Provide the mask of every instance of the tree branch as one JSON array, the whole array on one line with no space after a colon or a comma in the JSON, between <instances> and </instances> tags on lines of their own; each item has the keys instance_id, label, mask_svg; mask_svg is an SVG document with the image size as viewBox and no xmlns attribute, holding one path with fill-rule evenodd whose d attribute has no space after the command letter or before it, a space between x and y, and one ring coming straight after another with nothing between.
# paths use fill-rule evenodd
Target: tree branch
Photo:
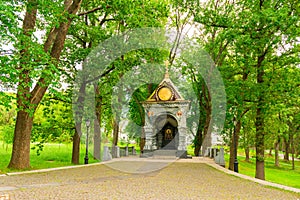
<instances>
[{"instance_id":1,"label":"tree branch","mask_svg":"<svg viewBox=\"0 0 300 200\"><path fill-rule=\"evenodd\" d=\"M92 9L88 11L77 14L79 16L81 16L89 14L95 12L99 10L102 10L104 8L101 6L99 7L97 7ZM106 6L106 8L110 8L110 6Z\"/></svg>"},{"instance_id":2,"label":"tree branch","mask_svg":"<svg viewBox=\"0 0 300 200\"><path fill-rule=\"evenodd\" d=\"M87 80L86 83L87 84L100 79L101 78L105 76L111 72L115 69L115 66L113 66L105 72L98 76L97 76L90 80Z\"/></svg>"}]
</instances>

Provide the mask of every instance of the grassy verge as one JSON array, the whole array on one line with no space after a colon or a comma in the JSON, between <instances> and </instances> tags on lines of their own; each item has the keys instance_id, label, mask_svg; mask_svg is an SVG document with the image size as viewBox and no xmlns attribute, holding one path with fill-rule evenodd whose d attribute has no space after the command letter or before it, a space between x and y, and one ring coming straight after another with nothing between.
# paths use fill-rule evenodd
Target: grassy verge
<instances>
[{"instance_id":1,"label":"grassy verge","mask_svg":"<svg viewBox=\"0 0 300 200\"><path fill-rule=\"evenodd\" d=\"M274 162L274 157L266 155L265 166L265 176L266 180L272 182L280 184L297 188L300 188L300 163L299 161L295 161L295 168L293 171L291 162L287 162L283 160L280 160L280 167L275 167ZM247 175L253 177L255 177L255 158L251 158L249 162L246 162L244 156L238 156L239 168L239 173ZM226 163L226 167L228 167L229 158L229 154L226 154L225 157Z\"/></svg>"},{"instance_id":2,"label":"grassy verge","mask_svg":"<svg viewBox=\"0 0 300 200\"><path fill-rule=\"evenodd\" d=\"M74 165L71 163L72 151L72 144L57 144L53 143L55 144L45 144L43 151L42 150L40 154L38 157L35 150L31 150L30 158L31 168L25 170L30 170L50 168L56 167L69 166ZM8 148L0 142L0 174L17 171L19 170L13 170L6 168L9 163L11 155L12 145L8 145ZM80 148L80 164L84 164L85 149L85 145L82 144ZM94 163L99 161L93 159L93 155L89 154L89 163ZM91 150L90 148L90 152L92 152Z\"/></svg>"}]
</instances>

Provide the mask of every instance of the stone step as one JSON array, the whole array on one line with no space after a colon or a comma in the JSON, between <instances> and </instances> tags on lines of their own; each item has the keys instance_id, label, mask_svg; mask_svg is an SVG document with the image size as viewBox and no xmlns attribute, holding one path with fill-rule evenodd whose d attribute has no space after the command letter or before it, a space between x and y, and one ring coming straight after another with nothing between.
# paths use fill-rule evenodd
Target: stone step
<instances>
[{"instance_id":1,"label":"stone step","mask_svg":"<svg viewBox=\"0 0 300 200\"><path fill-rule=\"evenodd\" d=\"M174 160L179 159L177 157L173 156L155 156L151 157L151 159L160 160Z\"/></svg>"},{"instance_id":2,"label":"stone step","mask_svg":"<svg viewBox=\"0 0 300 200\"><path fill-rule=\"evenodd\" d=\"M176 154L177 150L157 150L153 152L153 156L156 157L163 157L161 156L166 157L175 157L176 159Z\"/></svg>"},{"instance_id":3,"label":"stone step","mask_svg":"<svg viewBox=\"0 0 300 200\"><path fill-rule=\"evenodd\" d=\"M187 158L187 152L185 151L176 150L172 149L173 150L167 149L159 149L161 150L157 150L150 152L145 153L140 156L141 157L146 158L150 158L167 159L186 158Z\"/></svg>"}]
</instances>

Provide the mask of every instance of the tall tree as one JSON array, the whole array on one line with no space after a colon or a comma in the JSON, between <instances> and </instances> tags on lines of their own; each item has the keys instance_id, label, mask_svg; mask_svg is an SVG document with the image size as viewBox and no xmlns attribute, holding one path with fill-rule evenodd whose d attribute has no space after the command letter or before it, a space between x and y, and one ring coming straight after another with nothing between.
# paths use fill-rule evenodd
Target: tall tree
<instances>
[{"instance_id":1,"label":"tall tree","mask_svg":"<svg viewBox=\"0 0 300 200\"><path fill-rule=\"evenodd\" d=\"M161 26L165 21L168 11L166 2L164 1L157 2L153 1L141 1L125 0L127 1L109 2L90 2L82 5L82 10L78 15L85 18L85 24L80 21L72 26L70 33L72 40L76 45L73 44L72 50L76 55L78 51L83 51L85 56L100 43L113 36L125 34L128 31L136 28ZM99 80L86 80L86 83L95 82L100 82L98 83L94 83L95 89L103 99L102 100L106 105L102 107L104 112L96 110L96 116L99 116L97 122L101 118L103 126L110 127L106 130L110 130L112 124L113 126L113 142L116 146L118 141L119 120L117 115L115 120L110 108L111 95L114 86L126 72L130 70L133 65L138 65L141 61L141 57L137 56L133 60L133 58L138 52L137 50L133 55L134 56L123 55L118 58L112 63L110 63L109 69L100 76L99 75ZM81 137L81 129L82 117L78 118L76 126L77 127L76 140ZM83 95L78 96L77 103L78 106L84 102L84 92ZM97 131L96 135L99 135L99 127L94 124L94 132ZM78 45L87 47L78 50ZM86 57L82 57L77 61L82 62ZM76 142L76 149L79 149L78 142ZM97 110L101 104L97 103ZM95 148L100 149L100 148L94 146ZM96 97L96 103L98 98Z\"/></svg>"},{"instance_id":2,"label":"tall tree","mask_svg":"<svg viewBox=\"0 0 300 200\"><path fill-rule=\"evenodd\" d=\"M226 59L221 59L227 62L227 66L232 66L239 71L241 65L246 71L246 86L251 92L249 97L246 96L243 101L249 101L254 104L249 107L255 110L256 114L255 119L256 137L255 141L256 151L256 177L260 179L265 179L264 170L264 163L265 119L268 108L268 88L270 85L270 76L274 63L280 63L279 67L289 67L297 62L297 50L300 45L296 43L299 32L299 28L297 28L299 19L299 11L297 2L292 0L283 2L269 1L250 1L246 0L234 1L225 1L213 0L202 4L202 6L198 6L200 1L193 3L192 7L195 14L195 20L204 26L203 35L211 34L214 36L210 42L213 52L217 52L223 49L228 43L230 50L228 54L224 54ZM240 79L239 72L231 69L231 76ZM213 42L217 40L225 41L216 47ZM224 67L226 63L220 63L216 62L220 70ZM242 106L241 101L237 101L240 109ZM242 97L243 91L241 90L238 94ZM218 53L211 56L218 58ZM208 37L203 37L204 41Z\"/></svg>"},{"instance_id":3,"label":"tall tree","mask_svg":"<svg viewBox=\"0 0 300 200\"><path fill-rule=\"evenodd\" d=\"M57 20L58 24L51 29L43 45L43 52L41 52L41 48L38 48L34 45L41 46L35 43L33 35L34 31L38 29L36 26L37 22L37 12L42 6L38 0L28 0L26 3L26 10L22 27L22 33L19 37L19 43L15 46L20 52L19 57L20 61L17 68L18 77L17 100L17 116L14 134L14 138L12 154L10 162L8 166L10 168L24 169L30 167L30 139L33 122L34 112L41 101L51 82L56 78L51 74L56 74L59 68L59 61L66 37L67 32L73 18L80 6L82 0L65 0L61 6L55 6L62 12L58 14L61 20ZM35 85L33 88L34 80L37 80ZM39 73L35 72L40 69Z\"/></svg>"}]
</instances>

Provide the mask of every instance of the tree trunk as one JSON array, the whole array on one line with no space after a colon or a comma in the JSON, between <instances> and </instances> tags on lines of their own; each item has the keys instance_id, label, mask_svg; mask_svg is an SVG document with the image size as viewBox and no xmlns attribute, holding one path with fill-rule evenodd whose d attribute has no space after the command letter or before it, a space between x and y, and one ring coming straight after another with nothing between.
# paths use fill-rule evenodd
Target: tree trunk
<instances>
[{"instance_id":1,"label":"tree trunk","mask_svg":"<svg viewBox=\"0 0 300 200\"><path fill-rule=\"evenodd\" d=\"M114 120L113 125L113 137L112 150L112 154L113 158L116 158L117 154L116 156L116 150L115 148L118 144L119 128L119 120L118 122L115 118Z\"/></svg>"},{"instance_id":2,"label":"tree trunk","mask_svg":"<svg viewBox=\"0 0 300 200\"><path fill-rule=\"evenodd\" d=\"M75 129L76 129L73 137L73 141L72 158L72 163L77 164L79 164L80 150L80 140L82 133L81 125L82 123L83 114L84 106L84 102L86 91L86 83L83 81L80 86L80 87L77 100L75 104L73 105L73 109L75 109Z\"/></svg>"},{"instance_id":3,"label":"tree trunk","mask_svg":"<svg viewBox=\"0 0 300 200\"><path fill-rule=\"evenodd\" d=\"M142 131L139 145L140 147L140 154L143 154L143 152L145 144L145 131L143 127L142 126Z\"/></svg>"},{"instance_id":4,"label":"tree trunk","mask_svg":"<svg viewBox=\"0 0 300 200\"><path fill-rule=\"evenodd\" d=\"M81 127L81 123L79 123L76 125L75 132L73 138L72 156L72 163L75 164L79 164L80 152L80 143Z\"/></svg>"},{"instance_id":5,"label":"tree trunk","mask_svg":"<svg viewBox=\"0 0 300 200\"><path fill-rule=\"evenodd\" d=\"M30 117L30 116L27 112L23 111L19 111L17 114L17 118L16 122L15 131L13 142L12 156L10 162L8 166L8 168L21 169L29 168L30 166L30 139L33 122L33 117Z\"/></svg>"},{"instance_id":6,"label":"tree trunk","mask_svg":"<svg viewBox=\"0 0 300 200\"><path fill-rule=\"evenodd\" d=\"M30 167L30 140L31 132L33 124L33 117L36 106L31 106L30 92L30 88L29 86L31 79L29 75L30 66L27 66L29 61L28 58L30 57L28 53L28 48L31 46L29 40L31 40L32 32L35 26L36 21L37 9L38 2L35 0L28 0L26 10L25 16L23 22L23 29L24 39L22 38L20 42L24 47L20 52L21 56L20 60L19 79L18 87L17 92L17 104L19 111L17 112L17 116L14 133L13 146L11 159L8 168L22 169Z\"/></svg>"},{"instance_id":7,"label":"tree trunk","mask_svg":"<svg viewBox=\"0 0 300 200\"><path fill-rule=\"evenodd\" d=\"M255 178L262 179L260 180L265 180L265 175L264 170L265 166L264 165L264 161L256 160L256 171Z\"/></svg>"},{"instance_id":8,"label":"tree trunk","mask_svg":"<svg viewBox=\"0 0 300 200\"><path fill-rule=\"evenodd\" d=\"M285 148L284 156L284 160L289 161L289 155L290 147L289 149L290 143L289 139L284 138L284 150Z\"/></svg>"},{"instance_id":9,"label":"tree trunk","mask_svg":"<svg viewBox=\"0 0 300 200\"><path fill-rule=\"evenodd\" d=\"M272 156L272 152L273 148L271 147L269 150L269 156Z\"/></svg>"},{"instance_id":10,"label":"tree trunk","mask_svg":"<svg viewBox=\"0 0 300 200\"><path fill-rule=\"evenodd\" d=\"M265 100L264 91L259 88L263 88L264 80L264 69L262 63L265 58L267 51L268 50L264 50L266 51L262 53L262 55L258 57L257 66L256 65L257 71L257 78L256 76L257 81L257 85L259 89L258 97L258 101L256 109L256 119L255 123L256 133L256 143L255 141L256 149L256 173L255 177L262 180L265 180L264 159L264 153L265 149L264 142L264 134L265 136L264 129L264 112Z\"/></svg>"},{"instance_id":11,"label":"tree trunk","mask_svg":"<svg viewBox=\"0 0 300 200\"><path fill-rule=\"evenodd\" d=\"M262 111L261 107L259 107L263 105L258 105L256 117L256 123L255 121L256 129L256 169L256 173L255 177L262 180L265 180L264 163L264 131Z\"/></svg>"},{"instance_id":12,"label":"tree trunk","mask_svg":"<svg viewBox=\"0 0 300 200\"><path fill-rule=\"evenodd\" d=\"M202 150L204 153L207 148L212 146L211 140L211 136L212 128L210 125L212 112L211 97L208 89L207 89L205 84L202 84L202 91L204 95L203 96L205 103L204 107L203 105L206 114L205 117L205 122L202 135L202 140L201 144L202 146ZM200 100L200 104L201 106L201 102ZM201 116L199 116L200 118L201 120ZM199 121L200 123L200 120Z\"/></svg>"},{"instance_id":13,"label":"tree trunk","mask_svg":"<svg viewBox=\"0 0 300 200\"><path fill-rule=\"evenodd\" d=\"M278 167L279 167L279 150L280 140L280 136L278 136L276 141L274 145L275 153L275 166Z\"/></svg>"},{"instance_id":14,"label":"tree trunk","mask_svg":"<svg viewBox=\"0 0 300 200\"><path fill-rule=\"evenodd\" d=\"M246 156L245 161L248 162L250 161L250 149L248 145L246 148L245 146L245 154Z\"/></svg>"},{"instance_id":15,"label":"tree trunk","mask_svg":"<svg viewBox=\"0 0 300 200\"><path fill-rule=\"evenodd\" d=\"M201 147L202 141L202 133L201 129L199 132L198 129L195 137L194 146L195 144L194 153L195 156L199 156L200 154Z\"/></svg>"},{"instance_id":16,"label":"tree trunk","mask_svg":"<svg viewBox=\"0 0 300 200\"><path fill-rule=\"evenodd\" d=\"M293 150L292 151L292 170L295 170L295 160Z\"/></svg>"},{"instance_id":17,"label":"tree trunk","mask_svg":"<svg viewBox=\"0 0 300 200\"><path fill-rule=\"evenodd\" d=\"M234 134L232 134L230 144L230 154L229 161L229 165L228 169L233 171L234 169L234 164L235 154L234 141L233 143L234 139Z\"/></svg>"},{"instance_id":18,"label":"tree trunk","mask_svg":"<svg viewBox=\"0 0 300 200\"><path fill-rule=\"evenodd\" d=\"M118 144L119 129L119 122L116 120L114 120L113 127L113 145L117 146Z\"/></svg>"},{"instance_id":19,"label":"tree trunk","mask_svg":"<svg viewBox=\"0 0 300 200\"><path fill-rule=\"evenodd\" d=\"M94 148L93 150L94 158L98 160L101 160L101 114L102 100L100 96L100 94L99 87L97 83L94 84L95 97L95 101L96 105L95 112L96 118L94 121Z\"/></svg>"},{"instance_id":20,"label":"tree trunk","mask_svg":"<svg viewBox=\"0 0 300 200\"><path fill-rule=\"evenodd\" d=\"M235 159L237 156L238 143L239 137L240 132L241 128L242 125L241 120L238 120L234 128L234 133L232 134L232 138L230 148L230 155L229 168L230 170L234 170L234 165Z\"/></svg>"},{"instance_id":21,"label":"tree trunk","mask_svg":"<svg viewBox=\"0 0 300 200\"><path fill-rule=\"evenodd\" d=\"M201 126L201 117L199 117L199 122L197 130L194 141L195 148L194 149L194 154L195 156L199 156L203 140L203 136Z\"/></svg>"},{"instance_id":22,"label":"tree trunk","mask_svg":"<svg viewBox=\"0 0 300 200\"><path fill-rule=\"evenodd\" d=\"M101 133L100 122L101 118L102 117L98 116L97 117L94 121L94 144L93 153L94 159L99 160L101 160Z\"/></svg>"},{"instance_id":23,"label":"tree trunk","mask_svg":"<svg viewBox=\"0 0 300 200\"><path fill-rule=\"evenodd\" d=\"M291 148L292 158L292 170L296 169L295 168L295 160L294 155L295 151L294 144L294 138L293 133L289 133L289 140L291 144ZM292 132L294 131L293 129Z\"/></svg>"},{"instance_id":24,"label":"tree trunk","mask_svg":"<svg viewBox=\"0 0 300 200\"><path fill-rule=\"evenodd\" d=\"M94 151L93 149L94 155L94 159L99 160L101 160L101 131L99 123L99 118L97 117L98 118L94 120Z\"/></svg>"}]
</instances>

